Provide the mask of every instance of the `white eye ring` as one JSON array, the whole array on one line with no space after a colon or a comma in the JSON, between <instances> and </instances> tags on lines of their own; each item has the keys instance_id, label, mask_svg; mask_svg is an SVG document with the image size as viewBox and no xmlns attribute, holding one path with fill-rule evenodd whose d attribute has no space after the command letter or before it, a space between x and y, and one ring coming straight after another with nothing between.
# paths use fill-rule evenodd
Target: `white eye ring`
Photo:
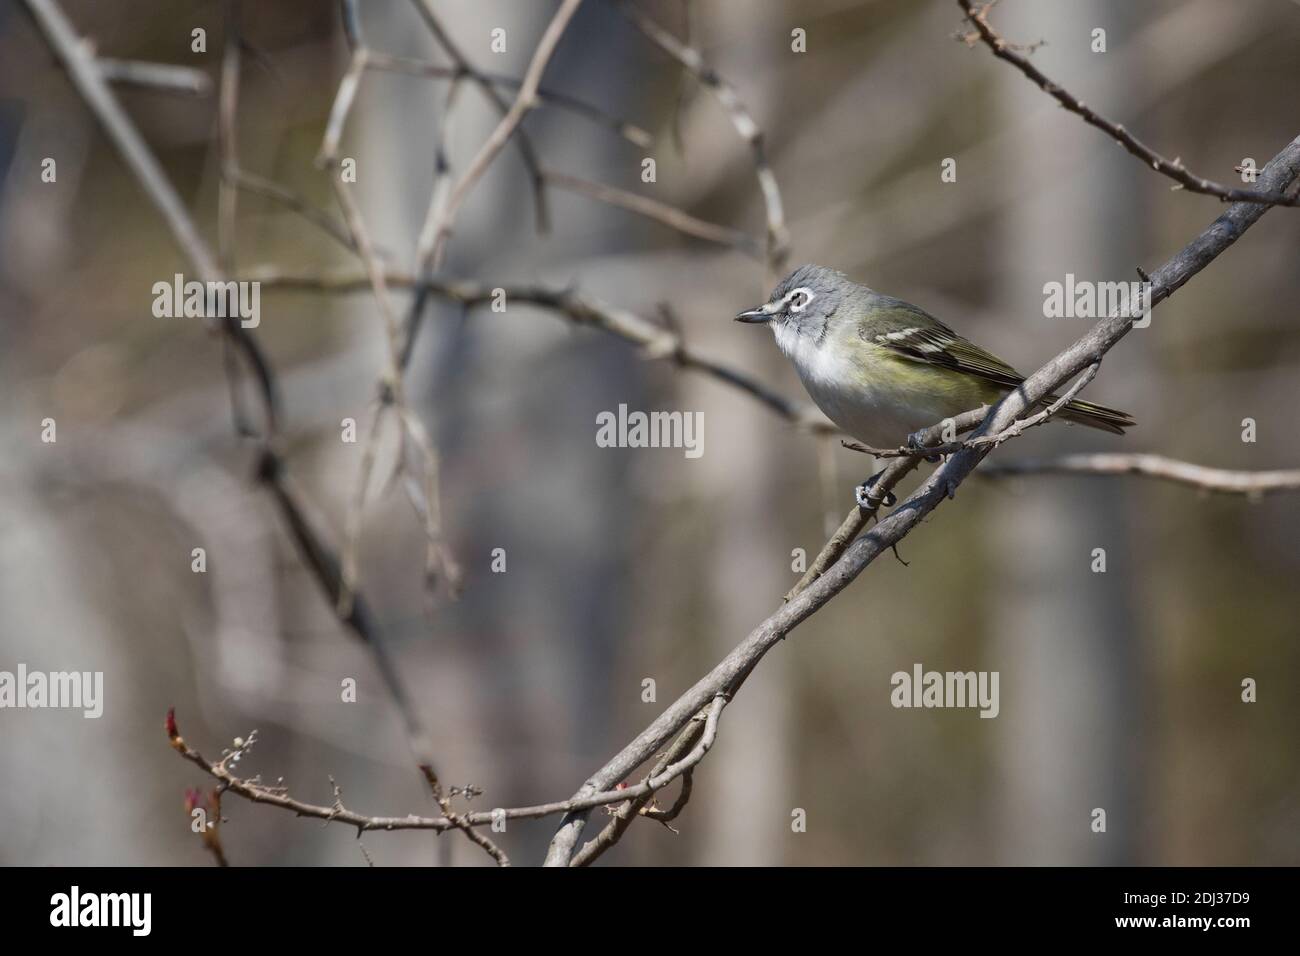
<instances>
[{"instance_id":1,"label":"white eye ring","mask_svg":"<svg viewBox=\"0 0 1300 956\"><path fill-rule=\"evenodd\" d=\"M788 296L789 310L794 313L800 313L805 310L815 297L814 293L805 287L801 287L792 291ZM800 302L798 298L801 294L805 297Z\"/></svg>"}]
</instances>

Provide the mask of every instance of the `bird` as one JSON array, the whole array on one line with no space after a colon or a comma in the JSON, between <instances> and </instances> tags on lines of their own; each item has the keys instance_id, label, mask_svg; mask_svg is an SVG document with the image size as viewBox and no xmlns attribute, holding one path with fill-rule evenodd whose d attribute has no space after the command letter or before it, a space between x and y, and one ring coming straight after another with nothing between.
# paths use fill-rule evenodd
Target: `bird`
<instances>
[{"instance_id":1,"label":"bird","mask_svg":"<svg viewBox=\"0 0 1300 956\"><path fill-rule=\"evenodd\" d=\"M967 339L924 310L904 300L878 293L831 268L810 264L797 267L778 283L766 304L740 312L735 318L738 322L767 324L773 331L778 348L791 361L806 391L823 413L844 432L870 447L896 447L905 440L918 445L920 430L974 408L996 402L1024 382L1024 377L1005 361ZM1065 404L1056 417L1118 435L1137 423L1130 414L1096 403L1075 400ZM876 475L858 488L868 487Z\"/></svg>"}]
</instances>

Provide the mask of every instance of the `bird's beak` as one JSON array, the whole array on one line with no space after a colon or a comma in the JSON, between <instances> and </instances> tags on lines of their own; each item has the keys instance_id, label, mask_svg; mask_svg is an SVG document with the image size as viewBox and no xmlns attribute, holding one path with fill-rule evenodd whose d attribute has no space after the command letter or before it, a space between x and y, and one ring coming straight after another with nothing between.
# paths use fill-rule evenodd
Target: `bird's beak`
<instances>
[{"instance_id":1,"label":"bird's beak","mask_svg":"<svg viewBox=\"0 0 1300 956\"><path fill-rule=\"evenodd\" d=\"M736 321L747 323L766 323L771 321L773 317L773 313L768 304L741 312L734 317Z\"/></svg>"}]
</instances>

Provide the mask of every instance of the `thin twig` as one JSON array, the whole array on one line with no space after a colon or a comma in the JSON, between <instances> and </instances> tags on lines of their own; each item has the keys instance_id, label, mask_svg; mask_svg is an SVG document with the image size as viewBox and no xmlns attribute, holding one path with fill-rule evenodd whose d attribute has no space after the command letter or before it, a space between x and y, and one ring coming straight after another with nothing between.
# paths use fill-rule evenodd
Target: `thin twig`
<instances>
[{"instance_id":1,"label":"thin twig","mask_svg":"<svg viewBox=\"0 0 1300 956\"><path fill-rule=\"evenodd\" d=\"M316 165L322 168L333 164L337 157L338 149L346 121L353 104L366 68L368 52L365 47L357 47L351 54L348 67L338 86L328 120L321 148L316 159Z\"/></svg>"},{"instance_id":2,"label":"thin twig","mask_svg":"<svg viewBox=\"0 0 1300 956\"><path fill-rule=\"evenodd\" d=\"M802 577L783 599L788 602L804 591L833 565L875 517L895 486L921 462L922 458L934 455L945 433L961 434L978 426L985 419L990 406L982 406L953 417L950 422L938 423L922 431L917 445L900 447L901 454L886 468L870 489L867 507L860 506L851 511L828 540ZM854 443L846 443L849 448Z\"/></svg>"},{"instance_id":3,"label":"thin twig","mask_svg":"<svg viewBox=\"0 0 1300 956\"><path fill-rule=\"evenodd\" d=\"M546 169L544 177L547 183L638 214L667 226L686 235L734 248L755 258L762 258L759 242L744 231L699 219L671 205L615 187Z\"/></svg>"},{"instance_id":4,"label":"thin twig","mask_svg":"<svg viewBox=\"0 0 1300 956\"><path fill-rule=\"evenodd\" d=\"M388 344L387 363L379 387L379 402L394 406L404 433L420 452L424 481L421 487L427 499L421 513L425 521L426 547L426 583L431 591L439 579L446 580L453 595L459 591L460 569L451 558L443 540L437 483L438 457L427 432L409 409L406 397L402 363L403 345L396 308L390 297L383 268L374 252L361 212L347 185L335 168L330 175L349 231L356 241L358 254L364 263L379 309ZM361 478L368 481L368 468ZM403 458L399 467L405 467Z\"/></svg>"},{"instance_id":5,"label":"thin twig","mask_svg":"<svg viewBox=\"0 0 1300 956\"><path fill-rule=\"evenodd\" d=\"M669 749L662 754L647 776L652 779L664 774L668 768L693 756L694 760L683 772L681 790L670 811L660 811L656 818L666 824L677 816L689 800L693 785L693 769L711 747L716 736L717 718L725 700L720 695L687 725ZM648 805L655 795L651 792L629 800L615 810L610 821L597 837L585 844L575 855L570 865L576 867L588 866L619 841L637 815L649 816L655 811Z\"/></svg>"},{"instance_id":6,"label":"thin twig","mask_svg":"<svg viewBox=\"0 0 1300 956\"><path fill-rule=\"evenodd\" d=\"M995 448L1028 429L1044 424L1071 402L1096 376L1101 363L1096 363L1087 370L1065 394L1057 398L1052 398L1047 406L1036 414L1017 420L997 434L980 436L967 440L942 443L930 446L903 445L892 448L878 448L853 441L844 441L841 445L851 450L886 459L897 458L932 458L936 456L948 455L967 448Z\"/></svg>"},{"instance_id":7,"label":"thin twig","mask_svg":"<svg viewBox=\"0 0 1300 956\"><path fill-rule=\"evenodd\" d=\"M318 227L349 251L356 251L355 241L344 226L326 212L313 205L300 195L280 184L240 168L235 168L228 174L237 187L251 193L276 201Z\"/></svg>"},{"instance_id":8,"label":"thin twig","mask_svg":"<svg viewBox=\"0 0 1300 956\"><path fill-rule=\"evenodd\" d=\"M336 612L341 617L346 618L351 611L358 575L360 541L365 510L365 500L376 458L384 413L390 407L382 402L375 402L368 425L357 477L345 518L344 542L341 551L341 580Z\"/></svg>"},{"instance_id":9,"label":"thin twig","mask_svg":"<svg viewBox=\"0 0 1300 956\"><path fill-rule=\"evenodd\" d=\"M783 264L789 253L789 234L785 221L780 190L766 154L763 132L741 100L734 87L709 66L697 49L683 42L644 13L629 0L622 0L621 9L636 27L662 50L689 71L711 90L730 118L739 135L750 146L756 175L765 206L767 227L767 256L769 271L774 272Z\"/></svg>"},{"instance_id":10,"label":"thin twig","mask_svg":"<svg viewBox=\"0 0 1300 956\"><path fill-rule=\"evenodd\" d=\"M1090 125L1104 132L1151 168L1192 192L1214 196L1225 202L1245 202L1286 206L1300 206L1300 197L1253 189L1232 188L1194 174L1177 159L1169 160L1136 138L1123 126L1095 112L1076 96L1045 75L1022 54L1017 46L1004 39L989 25L987 17L993 3L976 0L956 0L975 31L962 37L970 46L977 40L983 41L997 57L1011 64L1068 110L1079 116Z\"/></svg>"},{"instance_id":11,"label":"thin twig","mask_svg":"<svg viewBox=\"0 0 1300 956\"><path fill-rule=\"evenodd\" d=\"M223 273L184 206L153 155L101 76L87 45L81 41L55 0L24 0L52 48L67 67L71 79L145 191L164 218L194 269L204 281L221 281ZM270 490L281 515L309 570L336 608L340 603L342 580L339 558L308 516L308 506L287 480L284 462L276 446L276 396L273 374L253 335L229 317L218 326L249 363L257 380L265 424L254 436L259 443L257 477ZM431 744L412 699L405 689L384 638L362 595L356 593L342 622L368 645L382 677L405 724L418 763L429 763Z\"/></svg>"},{"instance_id":12,"label":"thin twig","mask_svg":"<svg viewBox=\"0 0 1300 956\"><path fill-rule=\"evenodd\" d=\"M465 835L468 840L481 848L491 856L500 867L510 867L509 857L493 840L478 831L466 820L465 816L455 812L449 795L445 793L439 779L431 766L425 765L420 767L432 795L450 824Z\"/></svg>"},{"instance_id":13,"label":"thin twig","mask_svg":"<svg viewBox=\"0 0 1300 956\"><path fill-rule=\"evenodd\" d=\"M487 75L474 68L468 58L444 28L433 7L433 0L412 0L413 5L445 54L476 84L498 112L504 117L508 114L510 106L497 90ZM538 231L543 233L549 230L549 214L540 163L527 131L521 131L514 141L530 177L533 192L535 217Z\"/></svg>"},{"instance_id":14,"label":"thin twig","mask_svg":"<svg viewBox=\"0 0 1300 956\"><path fill-rule=\"evenodd\" d=\"M468 79L478 83L509 90L517 90L523 81L518 78L477 70L465 63L451 66L446 66L415 58L394 55L371 50L367 62L367 68L407 75L456 81ZM654 143L653 135L639 126L605 111L577 97L539 85L537 96L543 105L580 116L608 129L640 148L651 148Z\"/></svg>"},{"instance_id":15,"label":"thin twig","mask_svg":"<svg viewBox=\"0 0 1300 956\"><path fill-rule=\"evenodd\" d=\"M138 87L162 92L196 96L206 96L211 92L212 84L207 74L194 68L175 65L99 57L96 61L101 74L107 82L119 85Z\"/></svg>"},{"instance_id":16,"label":"thin twig","mask_svg":"<svg viewBox=\"0 0 1300 956\"><path fill-rule=\"evenodd\" d=\"M542 77L568 24L583 0L564 0L544 32L534 52L514 100L466 168L465 172L449 189L445 201L431 204L432 220L427 224L421 240L422 253L414 274L427 278L441 268L457 214L474 186L520 126L525 116L541 103L538 93ZM413 352L427 301L428 289L422 286L416 289L405 323L405 341L399 352L404 362ZM414 0L442 45L457 62L467 62L442 30L427 0ZM539 164L530 164L539 194L543 184L543 175ZM491 84L483 84L484 89L499 103L498 95Z\"/></svg>"},{"instance_id":17,"label":"thin twig","mask_svg":"<svg viewBox=\"0 0 1300 956\"><path fill-rule=\"evenodd\" d=\"M238 197L238 189L234 181L234 174L238 168L237 119L240 70L240 0L225 0L226 28L224 35L218 113L218 143L220 155L221 173L218 184L218 253L220 265L224 272L231 273L236 267L234 255Z\"/></svg>"},{"instance_id":18,"label":"thin twig","mask_svg":"<svg viewBox=\"0 0 1300 956\"><path fill-rule=\"evenodd\" d=\"M1192 487L1204 492L1246 496L1250 498L1259 498L1269 494L1300 490L1300 469L1263 471L1230 470L1199 465L1154 454L1095 453L1067 455L1048 459L1026 459L994 462L981 468L979 474L989 477L1001 477L1036 474L1065 474L1098 476L1137 475L1159 479Z\"/></svg>"},{"instance_id":19,"label":"thin twig","mask_svg":"<svg viewBox=\"0 0 1300 956\"><path fill-rule=\"evenodd\" d=\"M563 0L537 45L515 99L452 189L433 230L432 249L427 261L421 264L421 272L437 271L441 264L447 239L451 233L457 214L475 185L521 124L525 116L541 103L537 93L543 75L566 28L583 0Z\"/></svg>"},{"instance_id":20,"label":"thin twig","mask_svg":"<svg viewBox=\"0 0 1300 956\"><path fill-rule=\"evenodd\" d=\"M695 766L705 754L697 749L684 758L666 766L638 784L544 804L458 814L456 821L445 816L427 817L412 814L405 816L371 816L347 809L338 798L332 806L311 804L289 796L287 788L280 784L270 785L263 783L259 776L244 779L233 772L232 756L242 750L225 754L219 761L210 761L188 743L179 732L174 712L169 710L165 723L170 744L177 753L217 781L224 790L254 803L269 805L292 812L297 816L344 824L355 828L359 833L371 831L425 830L438 831L491 826L495 821L533 819L616 804L652 795Z\"/></svg>"},{"instance_id":21,"label":"thin twig","mask_svg":"<svg viewBox=\"0 0 1300 956\"><path fill-rule=\"evenodd\" d=\"M384 281L390 288L424 288L430 293L469 308L490 303L499 289L509 303L524 303L549 310L578 325L593 327L639 347L646 358L670 361L682 368L698 371L750 395L773 412L802 430L827 435L837 430L809 404L783 396L741 370L687 346L680 335L633 312L571 289L536 284L509 284L494 286L469 280L433 278L420 282L412 274L386 271ZM369 279L356 273L312 274L290 272L266 266L243 272L240 279L260 282L264 290L302 291L329 294L353 293L370 289Z\"/></svg>"}]
</instances>

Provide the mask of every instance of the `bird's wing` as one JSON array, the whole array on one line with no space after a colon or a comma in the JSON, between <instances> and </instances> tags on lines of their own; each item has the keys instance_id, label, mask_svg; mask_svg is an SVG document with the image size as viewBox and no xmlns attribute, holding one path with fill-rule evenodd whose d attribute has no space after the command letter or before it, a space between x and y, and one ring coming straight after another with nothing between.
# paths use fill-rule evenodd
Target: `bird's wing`
<instances>
[{"instance_id":1,"label":"bird's wing","mask_svg":"<svg viewBox=\"0 0 1300 956\"><path fill-rule=\"evenodd\" d=\"M1025 380L1015 369L994 355L957 334L943 323L919 308L901 300L880 297L870 329L860 328L859 333L863 338L909 359L965 372L1008 387L1018 386Z\"/></svg>"}]
</instances>

